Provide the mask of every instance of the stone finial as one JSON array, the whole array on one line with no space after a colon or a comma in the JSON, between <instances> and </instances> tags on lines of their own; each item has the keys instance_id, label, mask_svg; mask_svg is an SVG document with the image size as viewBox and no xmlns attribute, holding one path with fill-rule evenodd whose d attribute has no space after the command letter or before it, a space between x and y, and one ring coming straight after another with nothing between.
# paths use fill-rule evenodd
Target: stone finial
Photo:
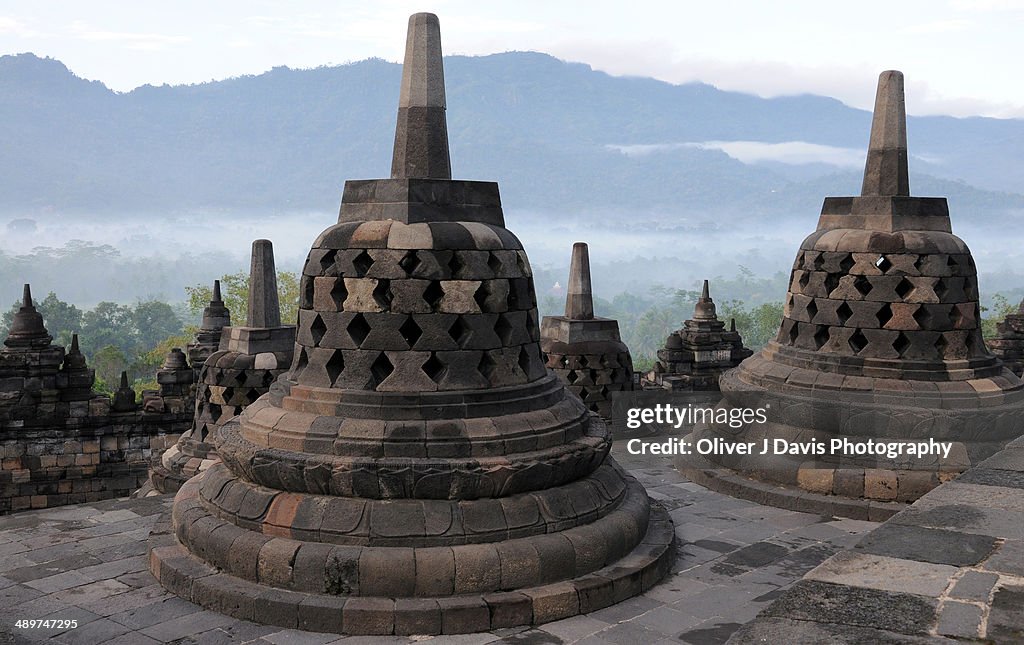
<instances>
[{"instance_id":1,"label":"stone finial","mask_svg":"<svg viewBox=\"0 0 1024 645\"><path fill-rule=\"evenodd\" d=\"M730 332L735 332L737 331L735 318L731 318L730 321Z\"/></svg>"},{"instance_id":2,"label":"stone finial","mask_svg":"<svg viewBox=\"0 0 1024 645\"><path fill-rule=\"evenodd\" d=\"M409 21L393 155L392 178L452 179L445 113L446 106L439 22L436 14L418 13L411 16Z\"/></svg>"},{"instance_id":3,"label":"stone finial","mask_svg":"<svg viewBox=\"0 0 1024 645\"><path fill-rule=\"evenodd\" d=\"M14 315L8 336L4 343L9 347L41 347L49 345L52 338L46 330L42 316L35 308L32 299L30 285L25 283L23 294L22 303L18 311Z\"/></svg>"},{"instance_id":4,"label":"stone finial","mask_svg":"<svg viewBox=\"0 0 1024 645\"><path fill-rule=\"evenodd\" d=\"M275 263L271 241L264 239L254 240L252 247L250 278L248 300L247 327L265 328L280 327L281 322Z\"/></svg>"},{"instance_id":5,"label":"stone finial","mask_svg":"<svg viewBox=\"0 0 1024 645\"><path fill-rule=\"evenodd\" d=\"M594 314L588 244L581 242L576 242L573 247L566 299L565 317L571 319L594 319Z\"/></svg>"},{"instance_id":6,"label":"stone finial","mask_svg":"<svg viewBox=\"0 0 1024 645\"><path fill-rule=\"evenodd\" d=\"M217 331L227 326L231 326L230 313L222 300L220 282L219 280L214 280L212 296L208 306L204 308L202 320L200 328L204 330L213 331Z\"/></svg>"},{"instance_id":7,"label":"stone finial","mask_svg":"<svg viewBox=\"0 0 1024 645\"><path fill-rule=\"evenodd\" d=\"M895 196L910 196L904 88L904 78L902 72L889 70L881 73L878 83L869 145L862 188L862 195Z\"/></svg>"},{"instance_id":8,"label":"stone finial","mask_svg":"<svg viewBox=\"0 0 1024 645\"><path fill-rule=\"evenodd\" d=\"M694 317L695 320L706 320L717 319L716 307L709 293L709 281L705 279L703 282L702 293L695 306Z\"/></svg>"},{"instance_id":9,"label":"stone finial","mask_svg":"<svg viewBox=\"0 0 1024 645\"><path fill-rule=\"evenodd\" d=\"M161 369L187 369L188 367L187 358L181 348L172 348L165 357L163 364L161 365Z\"/></svg>"},{"instance_id":10,"label":"stone finial","mask_svg":"<svg viewBox=\"0 0 1024 645\"><path fill-rule=\"evenodd\" d=\"M122 370L120 377L120 382L119 389L123 390L128 389L129 386L127 372Z\"/></svg>"},{"instance_id":11,"label":"stone finial","mask_svg":"<svg viewBox=\"0 0 1024 645\"><path fill-rule=\"evenodd\" d=\"M78 333L73 333L70 347L64 358L64 365L66 369L86 369L87 366L85 356L80 352Z\"/></svg>"}]
</instances>

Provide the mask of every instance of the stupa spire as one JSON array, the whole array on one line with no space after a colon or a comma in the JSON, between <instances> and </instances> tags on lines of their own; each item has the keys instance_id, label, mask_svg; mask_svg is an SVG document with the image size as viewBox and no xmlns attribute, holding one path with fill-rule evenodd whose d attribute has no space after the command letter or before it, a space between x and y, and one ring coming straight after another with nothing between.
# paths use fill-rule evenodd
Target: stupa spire
<instances>
[{"instance_id":1,"label":"stupa spire","mask_svg":"<svg viewBox=\"0 0 1024 645\"><path fill-rule=\"evenodd\" d=\"M908 154L904 89L904 78L902 72L891 70L880 73L877 89L870 139L862 187L862 196L876 195L881 196L909 196Z\"/></svg>"},{"instance_id":2,"label":"stupa spire","mask_svg":"<svg viewBox=\"0 0 1024 645\"><path fill-rule=\"evenodd\" d=\"M565 313L565 318L581 320L594 318L591 277L588 244L581 242L576 242L573 247L568 284Z\"/></svg>"},{"instance_id":3,"label":"stupa spire","mask_svg":"<svg viewBox=\"0 0 1024 645\"><path fill-rule=\"evenodd\" d=\"M271 240L259 239L253 242L252 249L249 292L248 296L247 325L251 327L263 328L280 327L281 323L275 263Z\"/></svg>"},{"instance_id":4,"label":"stupa spire","mask_svg":"<svg viewBox=\"0 0 1024 645\"><path fill-rule=\"evenodd\" d=\"M452 179L446 123L446 105L439 22L436 15L428 13L416 13L409 19L391 174L392 178Z\"/></svg>"},{"instance_id":5,"label":"stupa spire","mask_svg":"<svg viewBox=\"0 0 1024 645\"><path fill-rule=\"evenodd\" d=\"M717 314L715 305L710 296L709 289L709 282L706 278L703 282L701 295L695 306L694 317L695 320L702 320L717 319Z\"/></svg>"},{"instance_id":6,"label":"stupa spire","mask_svg":"<svg viewBox=\"0 0 1024 645\"><path fill-rule=\"evenodd\" d=\"M18 311L14 315L8 336L4 343L9 347L38 347L48 345L52 339L45 327L42 316L35 308L32 299L30 284L24 284L22 303Z\"/></svg>"}]
</instances>

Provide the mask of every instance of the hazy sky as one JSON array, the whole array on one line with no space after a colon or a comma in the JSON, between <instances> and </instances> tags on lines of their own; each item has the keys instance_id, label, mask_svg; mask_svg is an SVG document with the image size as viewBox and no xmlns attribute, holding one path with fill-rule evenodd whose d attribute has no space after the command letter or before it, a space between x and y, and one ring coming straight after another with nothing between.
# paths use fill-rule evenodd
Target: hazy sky
<instances>
[{"instance_id":1,"label":"hazy sky","mask_svg":"<svg viewBox=\"0 0 1024 645\"><path fill-rule=\"evenodd\" d=\"M907 74L909 112L1024 117L1024 89L1019 62L1024 59L1024 0L757 0L677 1L623 0L482 2L478 0L435 0L429 3L394 0L225 1L215 0L4 0L0 5L0 53L32 52L62 60L74 73L123 91L148 83L191 83L268 70L274 66L305 67L350 62L374 56L396 61L402 56L407 15L429 10L440 15L445 54L485 54L513 50L534 50L585 63L610 73L651 76L671 82L704 81L720 87L768 96L809 92L833 96L859 107L869 107L878 71L899 68Z\"/></svg>"}]
</instances>

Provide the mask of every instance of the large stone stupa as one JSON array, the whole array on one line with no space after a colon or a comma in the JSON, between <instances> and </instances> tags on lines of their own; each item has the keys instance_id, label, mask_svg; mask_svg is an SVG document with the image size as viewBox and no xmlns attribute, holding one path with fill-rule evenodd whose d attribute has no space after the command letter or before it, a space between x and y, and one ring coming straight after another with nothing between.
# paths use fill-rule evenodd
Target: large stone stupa
<instances>
[{"instance_id":1,"label":"large stone stupa","mask_svg":"<svg viewBox=\"0 0 1024 645\"><path fill-rule=\"evenodd\" d=\"M781 439L798 442L846 437L852 441L925 442L930 440L954 442L952 453L939 459L877 458L784 455L779 457L720 455L714 461L749 477L797 486L821 496L803 495L801 504L835 495L889 503L910 501L988 455L1024 431L1024 401L1021 381L987 349L981 334L976 267L966 243L952 233L946 198L910 197L903 74L889 70L880 75L861 196L825 198L816 231L803 241L794 264L780 332L763 350L720 378L726 408L771 406L767 424L750 423L737 428L722 423L698 429L694 438L722 439L731 443ZM723 481L723 473L682 460L689 476L702 482ZM747 485L734 479L727 486L736 490Z\"/></svg>"},{"instance_id":2,"label":"large stone stupa","mask_svg":"<svg viewBox=\"0 0 1024 645\"><path fill-rule=\"evenodd\" d=\"M175 499L172 518L151 537L151 569L165 587L203 606L239 617L287 627L352 634L430 634L471 632L550 621L601 608L642 592L664 576L671 559L673 529L667 515L608 455L610 440L605 424L544 367L530 265L518 239L506 229L496 183L451 180L445 120L445 97L438 19L430 13L410 17L391 179L347 181L338 222L314 241L303 272L294 363L265 396L221 428L215 440L222 462L184 484Z\"/></svg>"}]
</instances>

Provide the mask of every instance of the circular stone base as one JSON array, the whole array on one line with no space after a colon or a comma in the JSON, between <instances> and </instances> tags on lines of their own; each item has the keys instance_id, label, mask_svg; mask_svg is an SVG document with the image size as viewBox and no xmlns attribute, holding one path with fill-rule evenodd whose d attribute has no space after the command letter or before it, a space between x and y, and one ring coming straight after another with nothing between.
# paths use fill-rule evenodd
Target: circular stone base
<instances>
[{"instance_id":1,"label":"circular stone base","mask_svg":"<svg viewBox=\"0 0 1024 645\"><path fill-rule=\"evenodd\" d=\"M160 519L150 535L148 547L149 569L162 585L180 597L209 609L241 619L288 628L353 635L430 635L468 633L545 623L604 608L646 591L666 575L674 558L674 528L665 509L653 502L645 536L631 552L612 564L584 576L543 585L508 591L453 596L401 598L333 595L294 591L258 584L218 570L189 553L173 533L170 512Z\"/></svg>"},{"instance_id":2,"label":"circular stone base","mask_svg":"<svg viewBox=\"0 0 1024 645\"><path fill-rule=\"evenodd\" d=\"M859 498L849 498L812 492L800 487L755 479L696 456L689 456L677 462L677 470L691 481L712 490L729 496L783 509L815 514L881 522L886 520L910 505L903 502L890 502Z\"/></svg>"}]
</instances>

